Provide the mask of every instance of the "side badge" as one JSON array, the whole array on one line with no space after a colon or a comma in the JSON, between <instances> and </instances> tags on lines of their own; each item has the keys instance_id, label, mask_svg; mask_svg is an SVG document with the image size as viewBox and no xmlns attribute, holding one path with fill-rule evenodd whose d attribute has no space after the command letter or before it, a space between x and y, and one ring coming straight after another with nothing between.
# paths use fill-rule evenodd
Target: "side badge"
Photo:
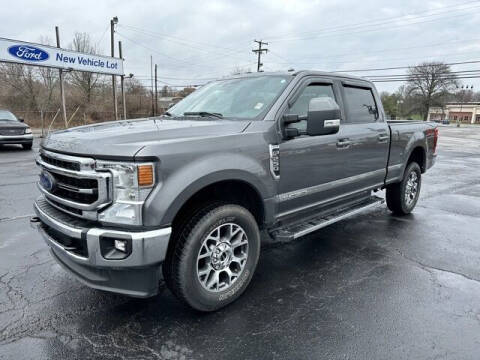
<instances>
[{"instance_id":1,"label":"side badge","mask_svg":"<svg viewBox=\"0 0 480 360\"><path fill-rule=\"evenodd\" d=\"M278 180L280 177L280 154L279 145L274 145L270 144L269 146L270 162L270 170L274 179Z\"/></svg>"}]
</instances>

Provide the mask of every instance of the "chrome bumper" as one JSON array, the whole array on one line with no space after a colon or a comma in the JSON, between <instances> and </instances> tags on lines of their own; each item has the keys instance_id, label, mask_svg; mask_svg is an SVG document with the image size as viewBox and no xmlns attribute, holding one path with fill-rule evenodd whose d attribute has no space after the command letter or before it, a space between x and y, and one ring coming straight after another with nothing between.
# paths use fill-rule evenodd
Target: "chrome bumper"
<instances>
[{"instance_id":1,"label":"chrome bumper","mask_svg":"<svg viewBox=\"0 0 480 360\"><path fill-rule=\"evenodd\" d=\"M23 135L0 135L0 143L5 144L9 144L9 143L13 144L22 143L29 143L33 141L33 134L25 134Z\"/></svg>"},{"instance_id":2,"label":"chrome bumper","mask_svg":"<svg viewBox=\"0 0 480 360\"><path fill-rule=\"evenodd\" d=\"M74 219L49 205L41 196L34 202L34 209L39 221L33 224L51 249L55 259L81 281L91 287L132 296L145 297L154 295L157 291L160 274L160 266L165 258L172 228L164 228L150 231L132 232L83 226L85 222ZM102 254L100 242L102 237L126 239L131 239L131 252L129 256L123 259L106 259ZM71 251L69 247L65 246L46 231L46 227L53 229L57 235L79 240L86 242L88 255L84 257Z\"/></svg>"}]
</instances>

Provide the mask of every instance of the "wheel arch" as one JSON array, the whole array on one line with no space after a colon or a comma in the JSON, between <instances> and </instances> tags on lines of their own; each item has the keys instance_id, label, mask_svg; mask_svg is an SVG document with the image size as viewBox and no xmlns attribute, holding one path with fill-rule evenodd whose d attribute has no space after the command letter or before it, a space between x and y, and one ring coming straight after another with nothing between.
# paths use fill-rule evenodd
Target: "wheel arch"
<instances>
[{"instance_id":1,"label":"wheel arch","mask_svg":"<svg viewBox=\"0 0 480 360\"><path fill-rule=\"evenodd\" d=\"M421 145L417 145L411 150L409 155L405 164L404 170L407 168L410 163L414 161L418 163L420 167L422 173L425 173L426 169L426 152L425 148Z\"/></svg>"}]
</instances>

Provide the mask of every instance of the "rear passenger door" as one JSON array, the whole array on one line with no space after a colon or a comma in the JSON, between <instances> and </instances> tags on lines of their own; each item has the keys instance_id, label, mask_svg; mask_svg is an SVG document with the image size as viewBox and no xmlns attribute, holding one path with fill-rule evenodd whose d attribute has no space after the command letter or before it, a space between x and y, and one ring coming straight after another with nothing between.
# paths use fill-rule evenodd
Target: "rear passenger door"
<instances>
[{"instance_id":1,"label":"rear passenger door","mask_svg":"<svg viewBox=\"0 0 480 360\"><path fill-rule=\"evenodd\" d=\"M390 138L389 128L384 118L382 108L377 99L375 90L366 82L355 82L342 82L342 92L346 116L346 120L344 125L345 131L345 136L351 149L348 164L350 175L354 181L351 182L357 190L372 188L383 184L386 174L386 167L388 159L388 153Z\"/></svg>"}]
</instances>

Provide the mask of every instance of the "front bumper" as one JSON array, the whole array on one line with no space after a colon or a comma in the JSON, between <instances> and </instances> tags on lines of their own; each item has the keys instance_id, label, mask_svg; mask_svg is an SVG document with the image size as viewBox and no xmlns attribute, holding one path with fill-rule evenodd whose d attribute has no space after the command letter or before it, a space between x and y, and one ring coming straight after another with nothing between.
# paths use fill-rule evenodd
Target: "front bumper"
<instances>
[{"instance_id":1,"label":"front bumper","mask_svg":"<svg viewBox=\"0 0 480 360\"><path fill-rule=\"evenodd\" d=\"M33 135L31 134L27 134L25 135L0 135L0 144L29 144L33 142Z\"/></svg>"},{"instance_id":2,"label":"front bumper","mask_svg":"<svg viewBox=\"0 0 480 360\"><path fill-rule=\"evenodd\" d=\"M39 221L32 223L37 229L51 249L53 257L67 270L89 287L137 297L147 297L155 295L158 291L158 285L160 280L161 264L165 258L172 228L165 228L148 231L134 232L96 227L96 224L78 219L64 213L51 206L43 196L34 201L34 209ZM131 253L125 259L108 259L102 254L101 243L103 238L131 239Z\"/></svg>"}]
</instances>

